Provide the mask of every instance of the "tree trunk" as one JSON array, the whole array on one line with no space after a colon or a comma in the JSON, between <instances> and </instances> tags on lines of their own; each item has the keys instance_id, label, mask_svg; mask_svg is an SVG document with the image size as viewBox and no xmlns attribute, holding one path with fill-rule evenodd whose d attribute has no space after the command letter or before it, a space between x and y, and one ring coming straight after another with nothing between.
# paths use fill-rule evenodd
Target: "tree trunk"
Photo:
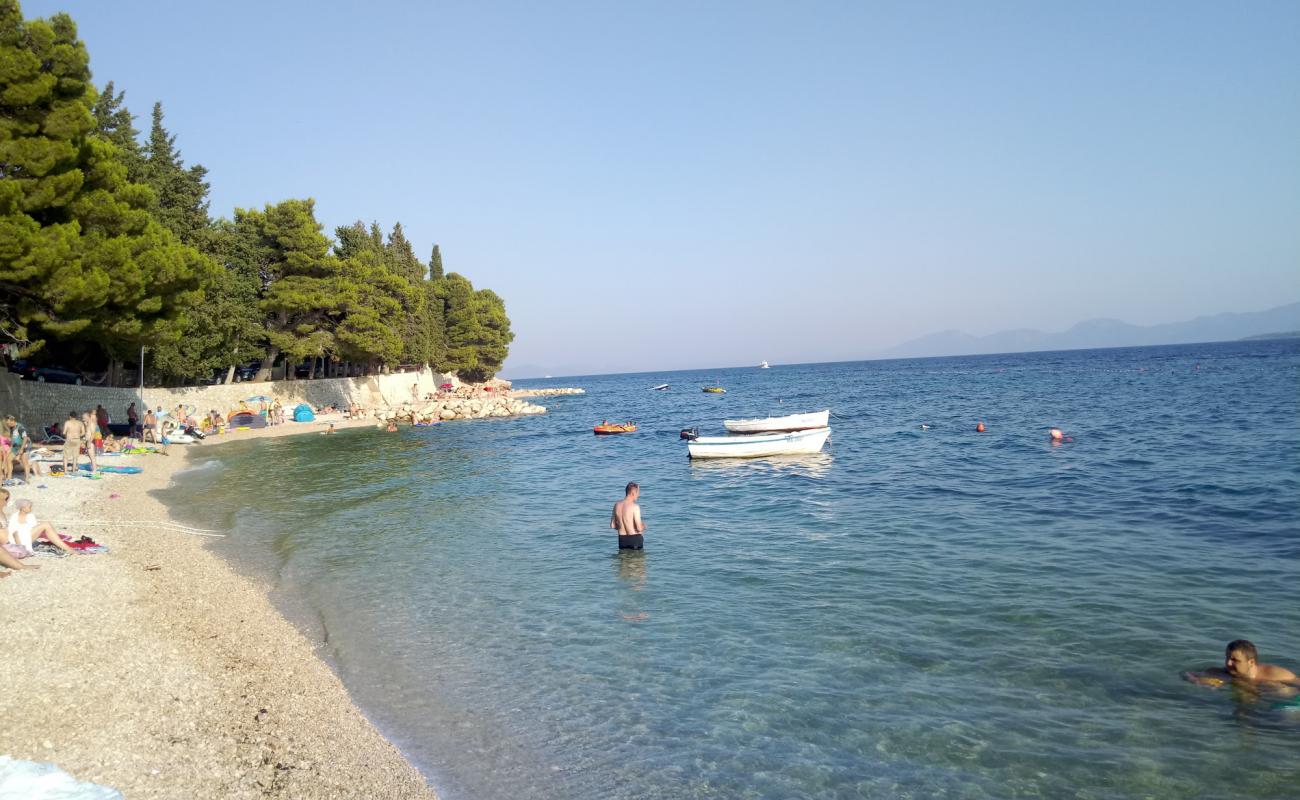
<instances>
[{"instance_id":1,"label":"tree trunk","mask_svg":"<svg viewBox=\"0 0 1300 800\"><path fill-rule=\"evenodd\" d=\"M280 353L279 348L273 346L268 349L267 357L263 360L262 365L255 377L254 380L259 381L266 381L270 380L271 371L274 364Z\"/></svg>"},{"instance_id":2,"label":"tree trunk","mask_svg":"<svg viewBox=\"0 0 1300 800\"><path fill-rule=\"evenodd\" d=\"M236 366L235 364L231 364L227 369L226 376L224 382L225 384L229 384L233 382Z\"/></svg>"}]
</instances>

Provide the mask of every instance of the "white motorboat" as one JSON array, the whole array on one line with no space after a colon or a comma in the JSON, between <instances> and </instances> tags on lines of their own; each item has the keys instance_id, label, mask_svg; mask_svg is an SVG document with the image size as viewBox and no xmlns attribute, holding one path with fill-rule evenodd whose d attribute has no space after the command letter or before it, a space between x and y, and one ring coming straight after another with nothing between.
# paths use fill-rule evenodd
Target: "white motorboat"
<instances>
[{"instance_id":1,"label":"white motorboat","mask_svg":"<svg viewBox=\"0 0 1300 800\"><path fill-rule=\"evenodd\" d=\"M829 417L829 409L818 412L813 412L758 419L724 420L724 427L731 433L751 433L796 431L827 427Z\"/></svg>"},{"instance_id":2,"label":"white motorboat","mask_svg":"<svg viewBox=\"0 0 1300 800\"><path fill-rule=\"evenodd\" d=\"M650 386L651 390L662 391L670 389L669 384L665 383L651 387Z\"/></svg>"},{"instance_id":3,"label":"white motorboat","mask_svg":"<svg viewBox=\"0 0 1300 800\"><path fill-rule=\"evenodd\" d=\"M715 437L700 437L688 440L688 451L691 458L751 458L782 455L802 455L819 453L832 431L828 426L809 430L787 432Z\"/></svg>"},{"instance_id":4,"label":"white motorboat","mask_svg":"<svg viewBox=\"0 0 1300 800\"><path fill-rule=\"evenodd\" d=\"M766 369L770 368L768 362L764 360L765 361L761 361L758 367L762 369Z\"/></svg>"}]
</instances>

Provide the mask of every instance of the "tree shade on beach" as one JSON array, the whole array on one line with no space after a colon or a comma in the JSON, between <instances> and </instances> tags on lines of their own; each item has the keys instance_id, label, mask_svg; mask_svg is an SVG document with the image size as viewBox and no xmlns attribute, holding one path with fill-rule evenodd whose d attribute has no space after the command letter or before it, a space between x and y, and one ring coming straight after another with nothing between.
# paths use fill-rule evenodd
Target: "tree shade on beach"
<instances>
[{"instance_id":1,"label":"tree shade on beach","mask_svg":"<svg viewBox=\"0 0 1300 800\"><path fill-rule=\"evenodd\" d=\"M343 365L369 373L397 364L426 365L476 380L493 376L504 361L513 336L501 297L454 273L444 274L440 249L435 243L428 266L419 260L399 221L385 238L378 223L339 227L332 242L315 217L313 199L287 199L259 210L235 209L232 219L210 219L206 167L184 162L175 136L165 128L162 103L154 103L149 136L142 142L122 92L110 80L100 92L92 85L88 54L69 15L25 22L18 0L0 0L0 265L0 330L23 354L110 365L110 378L147 344L149 372L164 383L206 379L218 370L260 358L264 379L283 355L285 377L293 377L295 363L319 359L325 375Z\"/></svg>"}]
</instances>

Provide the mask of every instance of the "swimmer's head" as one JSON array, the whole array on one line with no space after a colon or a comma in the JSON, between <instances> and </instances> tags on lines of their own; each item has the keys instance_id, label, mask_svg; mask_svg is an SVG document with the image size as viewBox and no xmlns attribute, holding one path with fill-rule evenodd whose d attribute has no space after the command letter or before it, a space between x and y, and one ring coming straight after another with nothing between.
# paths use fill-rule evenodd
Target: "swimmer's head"
<instances>
[{"instance_id":1,"label":"swimmer's head","mask_svg":"<svg viewBox=\"0 0 1300 800\"><path fill-rule=\"evenodd\" d=\"M1049 437L1053 440L1059 441L1063 439L1064 435L1061 430L1056 428L1049 429Z\"/></svg>"},{"instance_id":2,"label":"swimmer's head","mask_svg":"<svg viewBox=\"0 0 1300 800\"><path fill-rule=\"evenodd\" d=\"M626 496L633 497L639 495L639 485L635 482L629 482L626 487L625 492Z\"/></svg>"},{"instance_id":3,"label":"swimmer's head","mask_svg":"<svg viewBox=\"0 0 1300 800\"><path fill-rule=\"evenodd\" d=\"M1258 655L1256 646L1248 640L1240 639L1229 643L1225 650L1225 671L1234 676L1253 678L1256 668Z\"/></svg>"}]
</instances>

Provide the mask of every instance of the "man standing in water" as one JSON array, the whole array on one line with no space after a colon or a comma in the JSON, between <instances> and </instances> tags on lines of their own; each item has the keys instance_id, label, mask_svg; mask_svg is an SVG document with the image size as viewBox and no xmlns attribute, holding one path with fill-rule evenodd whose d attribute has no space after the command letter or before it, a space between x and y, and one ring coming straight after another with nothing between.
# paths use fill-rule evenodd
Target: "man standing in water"
<instances>
[{"instance_id":1,"label":"man standing in water","mask_svg":"<svg viewBox=\"0 0 1300 800\"><path fill-rule=\"evenodd\" d=\"M620 550L625 549L643 550L643 535L645 525L642 520L640 508L637 502L640 492L639 485L633 481L626 485L625 497L614 505L610 523L610 527L618 532L618 546Z\"/></svg>"}]
</instances>

